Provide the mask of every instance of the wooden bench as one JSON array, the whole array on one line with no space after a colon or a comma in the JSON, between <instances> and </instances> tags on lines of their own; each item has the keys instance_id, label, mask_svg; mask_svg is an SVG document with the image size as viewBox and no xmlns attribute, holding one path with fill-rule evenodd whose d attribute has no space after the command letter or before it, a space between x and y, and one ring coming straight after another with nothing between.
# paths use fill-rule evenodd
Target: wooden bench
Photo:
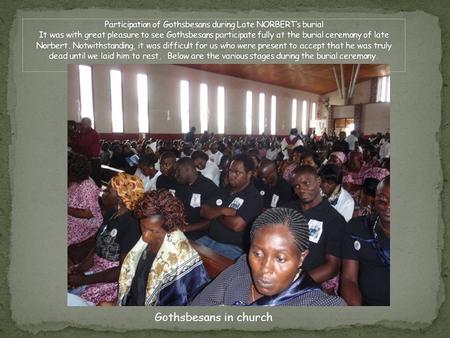
<instances>
[{"instance_id":1,"label":"wooden bench","mask_svg":"<svg viewBox=\"0 0 450 338\"><path fill-rule=\"evenodd\" d=\"M230 259L221 255L207 247L203 245L191 240L190 243L193 248L197 251L202 259L209 276L209 277L213 279L229 266L233 264L233 260Z\"/></svg>"}]
</instances>

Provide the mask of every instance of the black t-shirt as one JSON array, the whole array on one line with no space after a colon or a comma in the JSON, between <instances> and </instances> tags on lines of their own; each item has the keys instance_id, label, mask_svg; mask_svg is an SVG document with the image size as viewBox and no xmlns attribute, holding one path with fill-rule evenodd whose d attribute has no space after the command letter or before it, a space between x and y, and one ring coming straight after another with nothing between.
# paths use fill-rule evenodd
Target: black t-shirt
<instances>
[{"instance_id":1,"label":"black t-shirt","mask_svg":"<svg viewBox=\"0 0 450 338\"><path fill-rule=\"evenodd\" d=\"M179 187L179 184L173 176L169 176L161 175L157 178L156 183L156 188L159 189L163 188L169 190L175 197L177 191Z\"/></svg>"},{"instance_id":2,"label":"black t-shirt","mask_svg":"<svg viewBox=\"0 0 450 338\"><path fill-rule=\"evenodd\" d=\"M390 305L390 260L388 264L386 259L380 256L379 250L385 251L390 258L390 239L386 237L378 225L375 227L376 239L373 231L377 215L371 215L354 218L348 223L344 240L342 252L343 259L357 260L359 263L359 270L358 283L363 299L364 304L369 305L387 306Z\"/></svg>"},{"instance_id":3,"label":"black t-shirt","mask_svg":"<svg viewBox=\"0 0 450 338\"><path fill-rule=\"evenodd\" d=\"M139 222L133 215L131 211L128 211L124 214L116 218L110 219L114 213L114 209L105 214L103 224L97 232L96 243L96 251L97 255L111 261L120 261L120 255L128 253L134 246L140 238L141 234Z\"/></svg>"},{"instance_id":4,"label":"black t-shirt","mask_svg":"<svg viewBox=\"0 0 450 338\"><path fill-rule=\"evenodd\" d=\"M186 218L186 222L189 224L197 223L203 220L200 215L201 206L214 196L217 196L218 189L214 182L204 176L200 173L198 173L198 179L191 185L187 184L178 186L175 196L183 202ZM207 234L207 231L192 231L185 234L191 239L197 239Z\"/></svg>"},{"instance_id":5,"label":"black t-shirt","mask_svg":"<svg viewBox=\"0 0 450 338\"><path fill-rule=\"evenodd\" d=\"M270 187L266 184L265 184L258 178L254 179L254 184L256 188L259 192L263 199L264 208L267 209L271 208L278 207L294 199L293 195L292 188L288 182L284 179L282 177L278 177L275 187Z\"/></svg>"},{"instance_id":6,"label":"black t-shirt","mask_svg":"<svg viewBox=\"0 0 450 338\"><path fill-rule=\"evenodd\" d=\"M247 224L247 230L256 217L262 212L263 204L262 198L258 191L251 182L243 190L232 195L230 193L229 189L222 189L218 191L217 195L212 197L207 203L208 205L216 207L230 207L236 209L237 211L236 215L244 219ZM232 244L244 248L244 243L246 243L245 237L248 233L248 231L235 232L223 225L218 219L213 219L209 229L209 236L213 239L221 243Z\"/></svg>"},{"instance_id":7,"label":"black t-shirt","mask_svg":"<svg viewBox=\"0 0 450 338\"><path fill-rule=\"evenodd\" d=\"M148 275L151 269L153 262L156 257L156 253L153 253L146 249L141 256L136 269L129 292L126 302L126 306L144 306L145 304L146 288L148 280Z\"/></svg>"},{"instance_id":8,"label":"black t-shirt","mask_svg":"<svg viewBox=\"0 0 450 338\"><path fill-rule=\"evenodd\" d=\"M309 229L309 253L302 264L305 271L310 271L324 264L326 254L332 255L341 258L341 254L342 244L345 232L346 222L342 215L337 212L330 204L325 197L320 204L315 207L303 212L299 201L293 201L282 206L299 210L308 221Z\"/></svg>"},{"instance_id":9,"label":"black t-shirt","mask_svg":"<svg viewBox=\"0 0 450 338\"><path fill-rule=\"evenodd\" d=\"M124 155L120 154L113 154L109 162L111 167L118 169L124 169L128 168L128 165Z\"/></svg>"}]
</instances>

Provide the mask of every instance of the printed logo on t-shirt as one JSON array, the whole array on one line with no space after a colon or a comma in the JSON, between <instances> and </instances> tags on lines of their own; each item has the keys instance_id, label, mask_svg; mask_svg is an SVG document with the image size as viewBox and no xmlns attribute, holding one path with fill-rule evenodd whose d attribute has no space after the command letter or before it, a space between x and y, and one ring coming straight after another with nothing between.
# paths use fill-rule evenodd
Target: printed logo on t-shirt
<instances>
[{"instance_id":1,"label":"printed logo on t-shirt","mask_svg":"<svg viewBox=\"0 0 450 338\"><path fill-rule=\"evenodd\" d=\"M361 249L361 245L359 241L357 239L354 243L354 247L356 251L359 251Z\"/></svg>"},{"instance_id":2,"label":"printed logo on t-shirt","mask_svg":"<svg viewBox=\"0 0 450 338\"><path fill-rule=\"evenodd\" d=\"M276 207L279 199L279 196L275 194L273 194L271 202L271 207L274 208Z\"/></svg>"},{"instance_id":3,"label":"printed logo on t-shirt","mask_svg":"<svg viewBox=\"0 0 450 338\"><path fill-rule=\"evenodd\" d=\"M265 195L265 191L263 190L261 190L260 193L261 196L264 196Z\"/></svg>"},{"instance_id":4,"label":"printed logo on t-shirt","mask_svg":"<svg viewBox=\"0 0 450 338\"><path fill-rule=\"evenodd\" d=\"M309 238L310 242L316 243L316 245L319 241L323 230L323 222L312 219L308 222L309 232Z\"/></svg>"},{"instance_id":5,"label":"printed logo on t-shirt","mask_svg":"<svg viewBox=\"0 0 450 338\"><path fill-rule=\"evenodd\" d=\"M190 205L193 208L197 208L201 206L201 194L194 193L191 198Z\"/></svg>"},{"instance_id":6,"label":"printed logo on t-shirt","mask_svg":"<svg viewBox=\"0 0 450 338\"><path fill-rule=\"evenodd\" d=\"M219 206L221 206L223 202L221 199L217 199L216 201L216 205Z\"/></svg>"},{"instance_id":7,"label":"printed logo on t-shirt","mask_svg":"<svg viewBox=\"0 0 450 338\"><path fill-rule=\"evenodd\" d=\"M241 207L244 202L244 200L238 197L236 197L231 203L229 206L229 207L234 209L237 210Z\"/></svg>"}]
</instances>

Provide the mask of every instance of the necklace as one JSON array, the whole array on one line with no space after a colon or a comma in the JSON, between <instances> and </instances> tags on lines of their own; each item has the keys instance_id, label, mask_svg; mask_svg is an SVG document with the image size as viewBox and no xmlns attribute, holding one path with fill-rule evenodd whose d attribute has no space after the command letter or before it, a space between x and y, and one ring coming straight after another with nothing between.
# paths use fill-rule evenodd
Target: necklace
<instances>
[{"instance_id":1,"label":"necklace","mask_svg":"<svg viewBox=\"0 0 450 338\"><path fill-rule=\"evenodd\" d=\"M376 232L376 228L379 222L380 218L379 216L378 216L375 222L373 229L373 235L375 239L378 239L378 234Z\"/></svg>"},{"instance_id":2,"label":"necklace","mask_svg":"<svg viewBox=\"0 0 450 338\"><path fill-rule=\"evenodd\" d=\"M255 296L254 291L255 287L254 289L254 284L252 284L251 289L251 302L252 304L255 300Z\"/></svg>"}]
</instances>

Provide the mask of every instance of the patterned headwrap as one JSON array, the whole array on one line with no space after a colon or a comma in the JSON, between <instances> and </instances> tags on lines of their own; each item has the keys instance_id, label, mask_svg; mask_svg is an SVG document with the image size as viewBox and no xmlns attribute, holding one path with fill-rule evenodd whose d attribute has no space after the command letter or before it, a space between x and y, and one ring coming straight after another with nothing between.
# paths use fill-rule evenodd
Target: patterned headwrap
<instances>
[{"instance_id":1,"label":"patterned headwrap","mask_svg":"<svg viewBox=\"0 0 450 338\"><path fill-rule=\"evenodd\" d=\"M125 205L129 210L133 210L136 203L143 197L144 193L144 186L142 181L139 177L122 172L115 176L111 180L111 185Z\"/></svg>"},{"instance_id":2,"label":"patterned headwrap","mask_svg":"<svg viewBox=\"0 0 450 338\"><path fill-rule=\"evenodd\" d=\"M337 157L341 162L343 165L346 161L346 155L342 152L332 152L330 155L330 157L333 156Z\"/></svg>"},{"instance_id":3,"label":"patterned headwrap","mask_svg":"<svg viewBox=\"0 0 450 338\"><path fill-rule=\"evenodd\" d=\"M387 169L383 168L375 167L370 168L364 172L364 179L368 178L372 178L376 179L380 181L382 180L390 174L390 173Z\"/></svg>"}]
</instances>

